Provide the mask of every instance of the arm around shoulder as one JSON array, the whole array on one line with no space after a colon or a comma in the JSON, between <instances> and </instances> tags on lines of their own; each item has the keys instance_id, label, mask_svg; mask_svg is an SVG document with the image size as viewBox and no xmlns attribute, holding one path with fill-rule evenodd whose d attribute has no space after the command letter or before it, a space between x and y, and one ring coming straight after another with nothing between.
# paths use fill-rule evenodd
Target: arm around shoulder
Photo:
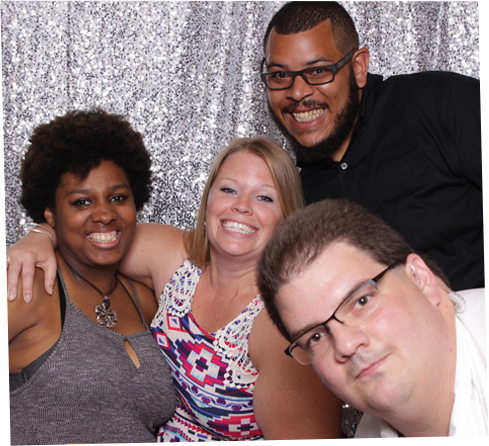
<instances>
[{"instance_id":1,"label":"arm around shoulder","mask_svg":"<svg viewBox=\"0 0 489 446\"><path fill-rule=\"evenodd\" d=\"M184 235L184 231L178 228L168 225L149 223L138 223L135 236L133 242L129 251L119 265L119 269L123 274L144 284L155 291L158 295L181 263L185 260L186 256L183 239Z\"/></svg>"},{"instance_id":2,"label":"arm around shoulder","mask_svg":"<svg viewBox=\"0 0 489 446\"><path fill-rule=\"evenodd\" d=\"M259 373L255 388L253 401L256 420L266 440L293 439L308 439L341 438L341 421L342 407L341 403L324 385L316 374L311 366L304 366L298 363L292 358L285 355L284 351L288 343L271 321L266 310L262 310L253 327L250 337L250 355Z\"/></svg>"}]
</instances>

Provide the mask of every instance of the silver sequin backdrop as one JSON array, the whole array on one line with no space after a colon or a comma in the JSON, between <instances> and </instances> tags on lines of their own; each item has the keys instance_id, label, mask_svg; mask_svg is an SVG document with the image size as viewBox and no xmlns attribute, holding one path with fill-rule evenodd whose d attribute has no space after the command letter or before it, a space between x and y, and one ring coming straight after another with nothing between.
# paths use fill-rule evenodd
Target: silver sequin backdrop
<instances>
[{"instance_id":1,"label":"silver sequin backdrop","mask_svg":"<svg viewBox=\"0 0 489 446\"><path fill-rule=\"evenodd\" d=\"M30 134L34 127L70 110L97 107L126 116L136 130L141 132L153 159L154 191L150 202L140 214L140 219L188 227L194 224L201 192L212 161L219 150L235 137L267 134L285 146L284 139L269 117L264 91L258 76L260 62L263 56L262 39L269 20L284 2L205 2L132 2L2 1L1 20L4 155L6 196L6 247L15 241L29 223L19 203L20 187L18 176L20 161ZM370 71L384 76L428 70L447 70L479 78L479 22L477 2L341 2L356 21L362 45L369 48L372 56Z\"/></svg>"}]
</instances>

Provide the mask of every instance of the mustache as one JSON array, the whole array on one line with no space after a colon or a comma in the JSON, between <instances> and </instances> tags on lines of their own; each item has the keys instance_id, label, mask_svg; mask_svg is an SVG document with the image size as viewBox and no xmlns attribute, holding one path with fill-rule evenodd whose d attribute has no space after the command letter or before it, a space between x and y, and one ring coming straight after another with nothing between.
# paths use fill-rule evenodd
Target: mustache
<instances>
[{"instance_id":1,"label":"mustache","mask_svg":"<svg viewBox=\"0 0 489 446\"><path fill-rule=\"evenodd\" d=\"M300 108L304 109L305 108L311 109L316 108L322 108L326 109L330 111L331 109L330 105L326 102L321 102L309 99L298 102L291 103L282 108L282 113L292 113L296 112Z\"/></svg>"}]
</instances>

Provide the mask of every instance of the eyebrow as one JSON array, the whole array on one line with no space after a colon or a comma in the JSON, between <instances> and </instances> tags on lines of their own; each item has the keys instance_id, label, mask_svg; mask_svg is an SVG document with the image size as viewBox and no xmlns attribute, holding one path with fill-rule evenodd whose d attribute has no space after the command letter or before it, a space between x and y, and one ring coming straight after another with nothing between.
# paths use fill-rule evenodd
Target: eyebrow
<instances>
[{"instance_id":1,"label":"eyebrow","mask_svg":"<svg viewBox=\"0 0 489 446\"><path fill-rule=\"evenodd\" d=\"M290 333L290 337L293 342L301 336L306 333L310 330L321 325L326 321L331 318L334 312L329 316L330 317L325 319L321 322L309 324L301 329L292 333ZM353 285L345 296L334 310L336 312L339 307L356 291L365 284L372 279L367 279L363 280L359 280Z\"/></svg>"},{"instance_id":2,"label":"eyebrow","mask_svg":"<svg viewBox=\"0 0 489 446\"><path fill-rule=\"evenodd\" d=\"M227 181L231 181L236 183L239 182L235 179L231 177L222 177L218 179L217 179L214 184L224 180ZM264 183L259 186L261 187L265 187L277 190L277 187L273 184Z\"/></svg>"},{"instance_id":3,"label":"eyebrow","mask_svg":"<svg viewBox=\"0 0 489 446\"><path fill-rule=\"evenodd\" d=\"M312 66L318 63L326 63L326 65L331 65L335 62L331 59L323 57L320 58L316 59L305 63L304 66ZM271 67L275 67L280 68L286 71L290 68L286 65L278 63L272 61L270 64L265 63L268 70Z\"/></svg>"},{"instance_id":4,"label":"eyebrow","mask_svg":"<svg viewBox=\"0 0 489 446\"><path fill-rule=\"evenodd\" d=\"M73 189L67 193L68 197L69 195L80 194L88 194L92 192L91 189ZM109 187L109 191L113 191L121 189L129 189L129 186L124 183L120 183L122 184L113 185Z\"/></svg>"}]
</instances>

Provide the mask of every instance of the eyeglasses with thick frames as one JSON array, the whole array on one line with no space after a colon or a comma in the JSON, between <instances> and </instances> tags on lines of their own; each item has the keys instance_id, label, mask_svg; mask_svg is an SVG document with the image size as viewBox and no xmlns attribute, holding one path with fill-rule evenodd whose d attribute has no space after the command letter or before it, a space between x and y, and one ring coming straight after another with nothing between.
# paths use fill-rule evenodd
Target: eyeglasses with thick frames
<instances>
[{"instance_id":1,"label":"eyeglasses with thick frames","mask_svg":"<svg viewBox=\"0 0 489 446\"><path fill-rule=\"evenodd\" d=\"M260 72L261 70L261 79L269 90L282 90L291 88L294 83L296 76L301 76L308 85L320 85L329 83L333 81L337 72L352 59L353 56L357 49L353 49L335 64L322 66L317 66L303 70L295 71L288 71L280 70L269 72L262 72L265 62L265 58L262 62Z\"/></svg>"},{"instance_id":2,"label":"eyeglasses with thick frames","mask_svg":"<svg viewBox=\"0 0 489 446\"><path fill-rule=\"evenodd\" d=\"M332 344L332 336L327 324L333 319L343 325L354 327L359 327L373 315L380 307L383 301L382 293L378 291L378 283L383 276L391 269L398 265L391 265L385 269L377 276L363 284L345 298L340 304L329 319L305 332L290 344L285 353L304 365L310 364L326 352Z\"/></svg>"}]
</instances>

